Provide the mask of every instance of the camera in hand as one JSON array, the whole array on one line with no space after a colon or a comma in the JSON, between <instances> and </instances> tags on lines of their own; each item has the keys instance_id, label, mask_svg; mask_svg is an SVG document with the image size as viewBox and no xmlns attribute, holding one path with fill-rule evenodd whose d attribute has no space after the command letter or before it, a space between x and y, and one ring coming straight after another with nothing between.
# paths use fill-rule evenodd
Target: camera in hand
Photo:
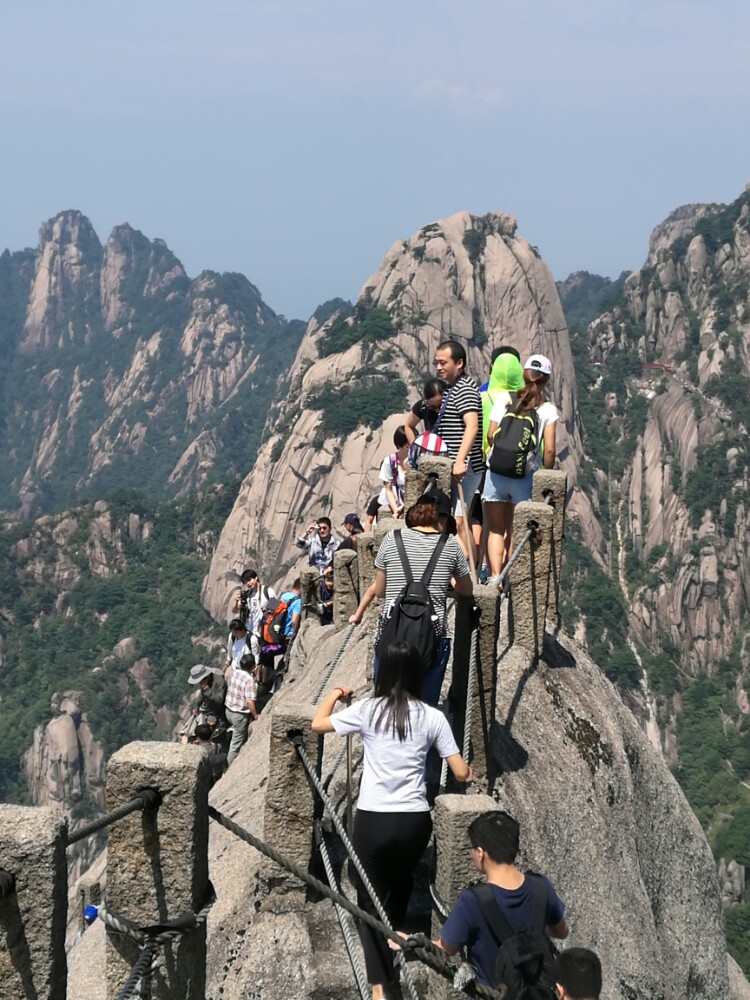
<instances>
[{"instance_id":1,"label":"camera in hand","mask_svg":"<svg viewBox=\"0 0 750 1000\"><path fill-rule=\"evenodd\" d=\"M243 587L240 592L238 617L246 627L249 616L251 596L253 592L250 588Z\"/></svg>"}]
</instances>

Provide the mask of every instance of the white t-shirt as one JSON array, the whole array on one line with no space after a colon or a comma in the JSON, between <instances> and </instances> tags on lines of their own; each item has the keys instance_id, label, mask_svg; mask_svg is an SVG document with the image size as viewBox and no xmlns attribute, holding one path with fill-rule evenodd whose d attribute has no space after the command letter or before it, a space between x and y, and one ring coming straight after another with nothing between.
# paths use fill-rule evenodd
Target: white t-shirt
<instances>
[{"instance_id":1,"label":"white t-shirt","mask_svg":"<svg viewBox=\"0 0 750 1000\"><path fill-rule=\"evenodd\" d=\"M391 455L386 456L381 464L378 477L381 482L388 484L393 484L393 480L391 459ZM397 502L401 502L403 498L405 485L405 473L403 468L396 457L397 480L395 489ZM378 502L379 506L388 507L389 503L386 492L385 485L378 496Z\"/></svg>"},{"instance_id":2,"label":"white t-shirt","mask_svg":"<svg viewBox=\"0 0 750 1000\"><path fill-rule=\"evenodd\" d=\"M374 725L379 716L382 699L368 698L357 702L333 715L330 719L336 733L341 736L360 732L364 749L364 763L357 808L375 812L414 812L429 811L424 782L425 762L428 750L434 745L441 759L459 752L446 717L438 710L417 700L409 700L409 723L406 738L403 742L383 723L377 732Z\"/></svg>"},{"instance_id":3,"label":"white t-shirt","mask_svg":"<svg viewBox=\"0 0 750 1000\"><path fill-rule=\"evenodd\" d=\"M559 414L555 405L550 402L544 402L536 409L539 426L539 445L534 455L528 457L526 474L528 475L538 470L541 465L541 456L543 452L543 446L544 430L546 426L555 422L559 419ZM495 400L489 415L489 423L500 424L506 412L508 403L512 402L512 396L507 392L501 392ZM486 461L489 468L489 453Z\"/></svg>"},{"instance_id":4,"label":"white t-shirt","mask_svg":"<svg viewBox=\"0 0 750 1000\"><path fill-rule=\"evenodd\" d=\"M250 596L249 607L249 613L246 625L249 635L255 635L259 634L260 626L265 612L269 605L270 601L277 601L277 595L273 588L262 585Z\"/></svg>"}]
</instances>

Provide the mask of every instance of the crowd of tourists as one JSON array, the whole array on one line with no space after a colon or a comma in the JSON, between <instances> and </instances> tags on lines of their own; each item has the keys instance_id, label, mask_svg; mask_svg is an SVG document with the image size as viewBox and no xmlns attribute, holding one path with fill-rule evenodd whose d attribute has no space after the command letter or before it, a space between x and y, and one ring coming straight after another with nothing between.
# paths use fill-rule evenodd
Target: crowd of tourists
<instances>
[{"instance_id":1,"label":"crowd of tourists","mask_svg":"<svg viewBox=\"0 0 750 1000\"><path fill-rule=\"evenodd\" d=\"M448 339L435 352L436 376L425 383L422 397L404 416L393 437L394 450L383 458L378 475L381 488L364 510L364 525L357 512L346 514L337 539L330 518L321 515L295 540L318 575L316 611L322 626L332 621L334 587L333 556L338 549L356 549L359 537L385 514L403 523L385 533L375 557L375 577L349 621L358 625L375 597L382 601L374 632L373 690L354 702L351 688L336 686L319 702L311 724L316 734L361 735L364 757L352 838L357 855L394 928L403 927L417 866L432 835L432 822L426 782L429 755L440 757L460 784L472 781L472 770L460 754L447 717L438 706L451 647L446 606L448 592L468 596L473 593L472 566L479 565L482 583L499 588L510 553L514 505L531 497L533 472L554 466L558 409L544 397L552 366L544 355L532 355L522 365L516 349L501 346L493 354L488 380L480 386L468 375L464 347ZM565 907L548 877L518 869L519 826L508 813L495 809L476 818L467 829L472 861L485 880L460 893L435 942L450 955L464 950L479 983L505 986L509 1000L534 997L564 1000L598 1000L603 976L595 953L575 946L557 952L550 940L568 936ZM255 720L283 681L289 649L299 625L302 600L299 578L279 595L261 583L256 570L246 569L231 599L225 670L199 665L191 669L189 682L198 686L193 702L192 729L183 736L205 749L217 775L237 757ZM373 1000L398 995L397 946L363 924L360 933ZM404 503L405 472L425 454L446 456L451 462L451 495L441 491L434 479L407 510ZM354 877L359 907L375 915L375 908L359 876Z\"/></svg>"}]
</instances>

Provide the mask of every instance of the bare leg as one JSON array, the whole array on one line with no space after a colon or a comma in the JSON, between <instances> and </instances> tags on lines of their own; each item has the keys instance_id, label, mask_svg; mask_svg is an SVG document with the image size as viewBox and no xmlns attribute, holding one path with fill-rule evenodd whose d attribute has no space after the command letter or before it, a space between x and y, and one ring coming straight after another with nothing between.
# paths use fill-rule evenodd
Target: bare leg
<instances>
[{"instance_id":1,"label":"bare leg","mask_svg":"<svg viewBox=\"0 0 750 1000\"><path fill-rule=\"evenodd\" d=\"M485 525L487 529L487 555L489 563L491 576L497 576L500 572L504 559L504 536L502 514L500 508L506 505L498 501L485 501L484 508Z\"/></svg>"},{"instance_id":2,"label":"bare leg","mask_svg":"<svg viewBox=\"0 0 750 1000\"><path fill-rule=\"evenodd\" d=\"M508 502L492 501L485 501L484 510L485 522L488 526L487 551L492 576L497 576L502 570L507 561L510 549L514 505Z\"/></svg>"}]
</instances>

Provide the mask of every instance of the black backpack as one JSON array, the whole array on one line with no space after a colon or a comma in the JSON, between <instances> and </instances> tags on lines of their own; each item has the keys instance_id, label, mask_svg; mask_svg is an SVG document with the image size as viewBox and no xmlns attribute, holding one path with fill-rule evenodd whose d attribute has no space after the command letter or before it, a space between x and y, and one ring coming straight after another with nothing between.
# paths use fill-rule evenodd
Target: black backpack
<instances>
[{"instance_id":1,"label":"black backpack","mask_svg":"<svg viewBox=\"0 0 750 1000\"><path fill-rule=\"evenodd\" d=\"M407 582L395 600L383 624L375 649L379 658L385 649L394 642L408 641L418 650L423 667L426 671L434 660L437 652L439 639L438 628L439 621L427 585L448 539L447 534L441 534L419 582L414 580L400 530L394 530L393 536Z\"/></svg>"},{"instance_id":2,"label":"black backpack","mask_svg":"<svg viewBox=\"0 0 750 1000\"><path fill-rule=\"evenodd\" d=\"M529 871L526 875L531 889L536 924L541 929L517 933L513 930L500 906L490 885L482 883L470 887L480 906L483 917L498 947L493 986L505 985L508 991L506 1000L556 1000L557 994L555 990L557 951L545 931L547 903L547 889L542 877Z\"/></svg>"},{"instance_id":3,"label":"black backpack","mask_svg":"<svg viewBox=\"0 0 750 1000\"><path fill-rule=\"evenodd\" d=\"M511 478L522 478L526 475L528 460L537 450L539 443L538 417L536 409L524 410L516 412L510 403L494 435L492 448L489 454L489 465L492 472Z\"/></svg>"}]
</instances>

